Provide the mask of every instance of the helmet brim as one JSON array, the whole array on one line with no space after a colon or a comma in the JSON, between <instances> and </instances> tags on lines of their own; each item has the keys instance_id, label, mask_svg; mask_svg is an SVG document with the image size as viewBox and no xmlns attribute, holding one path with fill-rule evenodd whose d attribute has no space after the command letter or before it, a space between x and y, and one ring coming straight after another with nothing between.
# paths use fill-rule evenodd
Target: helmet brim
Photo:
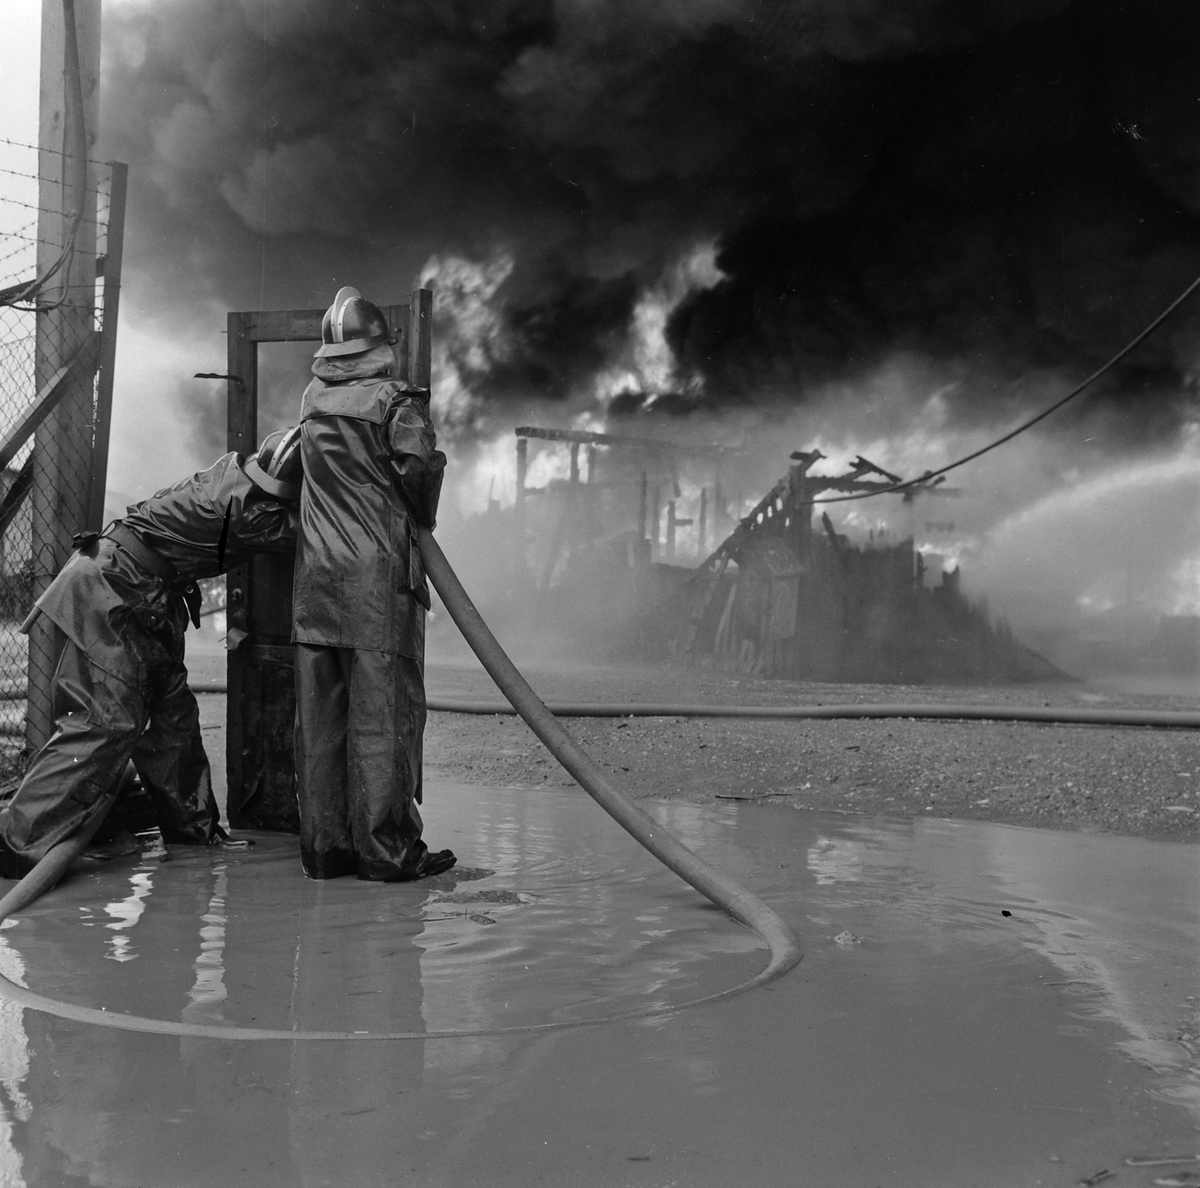
<instances>
[{"instance_id":1,"label":"helmet brim","mask_svg":"<svg viewBox=\"0 0 1200 1188\"><path fill-rule=\"evenodd\" d=\"M261 467L256 458L251 458L246 461L244 469L247 475L257 487L276 498L289 501L294 501L300 498L301 490L299 484L290 483L271 476Z\"/></svg>"},{"instance_id":2,"label":"helmet brim","mask_svg":"<svg viewBox=\"0 0 1200 1188\"><path fill-rule=\"evenodd\" d=\"M398 339L393 335L379 335L364 338L354 339L346 342L323 344L314 354L313 358L321 358L343 356L363 353L383 343L394 344Z\"/></svg>"}]
</instances>

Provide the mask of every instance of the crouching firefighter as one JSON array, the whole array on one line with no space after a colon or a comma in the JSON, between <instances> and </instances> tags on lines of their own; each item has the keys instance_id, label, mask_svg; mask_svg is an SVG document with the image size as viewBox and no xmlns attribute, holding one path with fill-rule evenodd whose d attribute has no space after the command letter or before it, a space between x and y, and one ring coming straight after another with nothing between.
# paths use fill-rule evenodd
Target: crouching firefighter
<instances>
[{"instance_id":1,"label":"crouching firefighter","mask_svg":"<svg viewBox=\"0 0 1200 1188\"><path fill-rule=\"evenodd\" d=\"M302 476L298 427L270 434L251 460L230 452L208 469L154 494L101 533L76 536L76 551L38 601L22 628L26 633L39 613L51 619L67 638L53 680L55 731L33 760L13 797L0 810L0 875L14 879L28 872L50 849L111 810L128 762L132 762L152 803L165 843L204 845L224 840L199 725L199 709L184 666L184 634L189 619L199 627L200 592L196 580L219 575L258 552L287 552L294 548Z\"/></svg>"},{"instance_id":2,"label":"crouching firefighter","mask_svg":"<svg viewBox=\"0 0 1200 1188\"><path fill-rule=\"evenodd\" d=\"M323 318L322 339L302 401L301 436L304 475L295 576L293 633L297 702L295 740L303 868L310 877L324 879L348 875L371 880L402 881L438 874L455 865L451 851L430 852L422 839L422 744L426 713L423 675L425 614L430 597L416 542L416 525L433 528L446 458L436 447L427 392L396 378L399 367L386 321L379 308L348 287L341 289Z\"/></svg>"}]
</instances>

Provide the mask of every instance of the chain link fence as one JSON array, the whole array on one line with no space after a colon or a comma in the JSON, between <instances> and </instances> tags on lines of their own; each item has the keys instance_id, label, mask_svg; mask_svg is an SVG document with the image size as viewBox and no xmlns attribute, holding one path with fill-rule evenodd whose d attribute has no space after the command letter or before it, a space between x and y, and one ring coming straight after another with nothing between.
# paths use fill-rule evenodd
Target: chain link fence
<instances>
[{"instance_id":1,"label":"chain link fence","mask_svg":"<svg viewBox=\"0 0 1200 1188\"><path fill-rule=\"evenodd\" d=\"M53 625L41 618L26 636L20 629L35 600L67 560L75 532L95 527L102 510L108 443L108 412L124 198L124 167L89 161L85 185L63 153L0 139L0 375L0 788L19 780L31 751L48 737L52 722L49 689L61 642Z\"/></svg>"}]
</instances>

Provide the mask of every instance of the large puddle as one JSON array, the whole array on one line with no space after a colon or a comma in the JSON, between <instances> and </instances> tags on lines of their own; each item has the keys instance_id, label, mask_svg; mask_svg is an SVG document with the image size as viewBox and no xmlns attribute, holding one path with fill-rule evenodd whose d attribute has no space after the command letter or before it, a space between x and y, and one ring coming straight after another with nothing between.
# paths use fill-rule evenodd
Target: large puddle
<instances>
[{"instance_id":1,"label":"large puddle","mask_svg":"<svg viewBox=\"0 0 1200 1188\"><path fill-rule=\"evenodd\" d=\"M1127 1163L1199 1152L1200 854L1190 846L967 823L870 821L734 803L716 806L648 805L692 847L766 899L801 935L807 955L799 968L768 988L666 1017L529 1034L414 1041L306 1043L182 1039L81 1025L0 1002L0 1182L7 1188L68 1185L609 1186L728 1188L732 1185L962 1186L1073 1185L1108 1169L1104 1184L1200 1183L1200 1162ZM762 967L766 951L649 857L579 791L431 787L426 836L490 876L405 886L303 880L293 839L262 835L252 853L172 851L169 861L134 856L73 877L0 936L0 966L35 989L73 1002L157 1018L251 1026L375 1032L494 1027L584 1019L684 1001L740 982Z\"/></svg>"}]
</instances>

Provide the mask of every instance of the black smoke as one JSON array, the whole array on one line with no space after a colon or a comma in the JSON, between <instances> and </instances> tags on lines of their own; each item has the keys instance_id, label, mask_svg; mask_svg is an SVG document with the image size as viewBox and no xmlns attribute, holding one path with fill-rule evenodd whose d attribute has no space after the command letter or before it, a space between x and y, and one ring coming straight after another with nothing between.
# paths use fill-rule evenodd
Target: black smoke
<instances>
[{"instance_id":1,"label":"black smoke","mask_svg":"<svg viewBox=\"0 0 1200 1188\"><path fill-rule=\"evenodd\" d=\"M484 404L564 399L617 352L640 292L691 244L715 239L724 280L676 308L667 332L683 372L699 381L660 410L801 404L815 386L862 372L899 351L979 377L950 396L956 417L984 423L1033 398L1016 380L1029 369L1077 379L1114 351L1200 271L1200 15L1190 0L980 0L461 0L288 0L162 0L151 7L105 11L104 148L131 163L130 259L156 305L188 309L324 306L341 283L395 300L432 254L511 255L514 267L495 295L504 348L460 360L461 371ZM1200 301L1115 372L1097 397L1121 440L1169 437L1195 398L1200 340Z\"/></svg>"}]
</instances>

